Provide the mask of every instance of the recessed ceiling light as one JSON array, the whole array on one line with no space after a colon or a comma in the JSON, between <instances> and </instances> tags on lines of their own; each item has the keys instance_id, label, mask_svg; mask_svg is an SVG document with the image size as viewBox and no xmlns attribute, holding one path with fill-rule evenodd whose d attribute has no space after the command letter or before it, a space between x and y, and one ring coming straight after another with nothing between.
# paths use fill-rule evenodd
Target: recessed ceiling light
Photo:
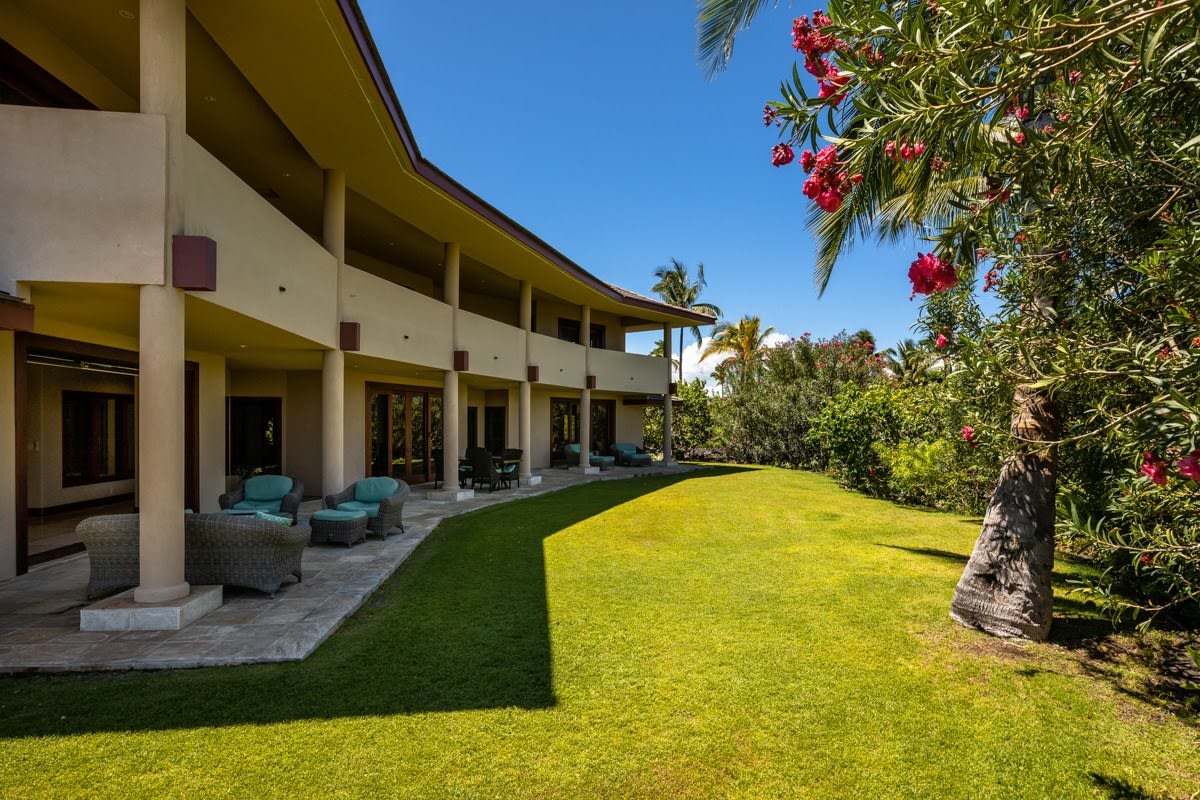
<instances>
[{"instance_id":1,"label":"recessed ceiling light","mask_svg":"<svg viewBox=\"0 0 1200 800\"><path fill-rule=\"evenodd\" d=\"M135 14L131 11L122 9L117 12L119 16L127 20L131 20L135 19Z\"/></svg>"}]
</instances>

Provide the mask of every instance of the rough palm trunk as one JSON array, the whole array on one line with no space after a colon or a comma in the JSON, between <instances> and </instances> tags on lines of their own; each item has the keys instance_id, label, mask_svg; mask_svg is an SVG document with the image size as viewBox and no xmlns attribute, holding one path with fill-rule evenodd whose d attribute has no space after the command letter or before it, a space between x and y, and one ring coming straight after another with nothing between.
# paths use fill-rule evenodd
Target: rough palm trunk
<instances>
[{"instance_id":1,"label":"rough palm trunk","mask_svg":"<svg viewBox=\"0 0 1200 800\"><path fill-rule=\"evenodd\" d=\"M1053 601L1052 578L1054 543L1056 469L1054 448L1043 443L1055 440L1058 429L1056 409L1046 393L1021 386L1016 392L1011 432L1017 441L1028 443L1005 462L985 514L982 531L956 588L950 615L958 623L999 636L1044 640L1050 633Z\"/></svg>"}]
</instances>

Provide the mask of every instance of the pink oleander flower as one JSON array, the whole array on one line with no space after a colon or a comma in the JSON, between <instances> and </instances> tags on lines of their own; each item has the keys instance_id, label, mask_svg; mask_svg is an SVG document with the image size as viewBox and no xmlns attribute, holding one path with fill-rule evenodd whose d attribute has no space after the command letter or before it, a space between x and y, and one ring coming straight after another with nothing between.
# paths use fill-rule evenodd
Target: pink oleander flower
<instances>
[{"instance_id":1,"label":"pink oleander flower","mask_svg":"<svg viewBox=\"0 0 1200 800\"><path fill-rule=\"evenodd\" d=\"M1156 455L1150 451L1143 451L1143 463L1140 470L1142 474L1146 476L1154 483L1158 485L1165 485L1167 482L1166 463Z\"/></svg>"},{"instance_id":2,"label":"pink oleander flower","mask_svg":"<svg viewBox=\"0 0 1200 800\"><path fill-rule=\"evenodd\" d=\"M900 146L900 156L903 160L908 161L912 159L914 155L914 151L912 146L905 142Z\"/></svg>"},{"instance_id":3,"label":"pink oleander flower","mask_svg":"<svg viewBox=\"0 0 1200 800\"><path fill-rule=\"evenodd\" d=\"M1027 106L1021 105L1023 106L1016 107L1013 112L1018 121L1025 121L1029 116L1029 111Z\"/></svg>"},{"instance_id":4,"label":"pink oleander flower","mask_svg":"<svg viewBox=\"0 0 1200 800\"><path fill-rule=\"evenodd\" d=\"M1081 79L1082 75L1081 71L1075 70L1070 70L1067 77L1070 84L1075 84Z\"/></svg>"},{"instance_id":5,"label":"pink oleander flower","mask_svg":"<svg viewBox=\"0 0 1200 800\"><path fill-rule=\"evenodd\" d=\"M975 429L969 425L962 425L962 436L965 441L970 442L974 441Z\"/></svg>"},{"instance_id":6,"label":"pink oleander flower","mask_svg":"<svg viewBox=\"0 0 1200 800\"><path fill-rule=\"evenodd\" d=\"M913 152L916 157L920 157L924 153L926 146L923 141L917 141L913 146Z\"/></svg>"},{"instance_id":7,"label":"pink oleander flower","mask_svg":"<svg viewBox=\"0 0 1200 800\"><path fill-rule=\"evenodd\" d=\"M813 153L809 150L805 150L801 153L799 164L806 173L810 173L813 169L816 163L816 159Z\"/></svg>"},{"instance_id":8,"label":"pink oleander flower","mask_svg":"<svg viewBox=\"0 0 1200 800\"><path fill-rule=\"evenodd\" d=\"M850 75L846 73L838 73L819 80L819 98L828 102L835 107L844 99L847 85L850 79Z\"/></svg>"},{"instance_id":9,"label":"pink oleander flower","mask_svg":"<svg viewBox=\"0 0 1200 800\"><path fill-rule=\"evenodd\" d=\"M950 289L957 284L958 278L953 265L932 253L926 254L918 253L918 257L911 264L908 272L908 276L913 286L913 292L910 299L917 294L923 294L927 295Z\"/></svg>"},{"instance_id":10,"label":"pink oleander flower","mask_svg":"<svg viewBox=\"0 0 1200 800\"><path fill-rule=\"evenodd\" d=\"M778 113L777 109L769 104L765 104L763 110L763 122L764 126L770 126L776 119Z\"/></svg>"},{"instance_id":11,"label":"pink oleander flower","mask_svg":"<svg viewBox=\"0 0 1200 800\"><path fill-rule=\"evenodd\" d=\"M981 260L985 259L988 255L988 251L984 248L981 247L976 249L975 253L977 260Z\"/></svg>"},{"instance_id":12,"label":"pink oleander flower","mask_svg":"<svg viewBox=\"0 0 1200 800\"><path fill-rule=\"evenodd\" d=\"M1177 460L1176 466L1178 471L1181 476L1195 482L1200 483L1200 448Z\"/></svg>"},{"instance_id":13,"label":"pink oleander flower","mask_svg":"<svg viewBox=\"0 0 1200 800\"><path fill-rule=\"evenodd\" d=\"M1148 566L1152 564L1152 557L1148 554L1142 554L1140 558L1140 563L1144 566Z\"/></svg>"},{"instance_id":14,"label":"pink oleander flower","mask_svg":"<svg viewBox=\"0 0 1200 800\"><path fill-rule=\"evenodd\" d=\"M896 157L897 143L893 140L889 140L885 145L884 150L887 157L894 160Z\"/></svg>"},{"instance_id":15,"label":"pink oleander flower","mask_svg":"<svg viewBox=\"0 0 1200 800\"><path fill-rule=\"evenodd\" d=\"M786 143L778 143L772 149L772 164L777 167L791 163L794 157L793 151L790 145Z\"/></svg>"},{"instance_id":16,"label":"pink oleander flower","mask_svg":"<svg viewBox=\"0 0 1200 800\"><path fill-rule=\"evenodd\" d=\"M1023 146L1025 144L1026 138L1024 131L1017 131L1012 138L1013 142L1019 146Z\"/></svg>"},{"instance_id":17,"label":"pink oleander flower","mask_svg":"<svg viewBox=\"0 0 1200 800\"><path fill-rule=\"evenodd\" d=\"M936 349L943 349L949 344L949 340L947 336L943 333L939 333L936 339L935 345Z\"/></svg>"}]
</instances>

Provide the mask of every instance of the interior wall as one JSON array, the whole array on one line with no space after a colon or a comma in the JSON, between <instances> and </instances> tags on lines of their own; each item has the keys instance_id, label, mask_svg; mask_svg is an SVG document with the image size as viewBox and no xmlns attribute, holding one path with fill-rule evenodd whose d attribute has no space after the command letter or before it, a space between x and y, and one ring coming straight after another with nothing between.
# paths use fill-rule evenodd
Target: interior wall
<instances>
[{"instance_id":1,"label":"interior wall","mask_svg":"<svg viewBox=\"0 0 1200 800\"><path fill-rule=\"evenodd\" d=\"M58 367L29 365L28 407L25 411L28 455L28 505L30 509L42 509L75 503L101 500L134 492L136 479L129 479L66 487L62 483L62 391L67 390L136 395L134 377Z\"/></svg>"},{"instance_id":2,"label":"interior wall","mask_svg":"<svg viewBox=\"0 0 1200 800\"><path fill-rule=\"evenodd\" d=\"M640 447L644 446L643 427L644 406L627 406L622 404L619 397L616 402L615 442L630 442Z\"/></svg>"},{"instance_id":3,"label":"interior wall","mask_svg":"<svg viewBox=\"0 0 1200 800\"><path fill-rule=\"evenodd\" d=\"M288 413L285 420L284 445L288 454L287 475L304 483L306 495L315 496L321 494L322 468L321 416L322 377L319 370L287 372ZM347 406L347 416L353 411Z\"/></svg>"}]
</instances>

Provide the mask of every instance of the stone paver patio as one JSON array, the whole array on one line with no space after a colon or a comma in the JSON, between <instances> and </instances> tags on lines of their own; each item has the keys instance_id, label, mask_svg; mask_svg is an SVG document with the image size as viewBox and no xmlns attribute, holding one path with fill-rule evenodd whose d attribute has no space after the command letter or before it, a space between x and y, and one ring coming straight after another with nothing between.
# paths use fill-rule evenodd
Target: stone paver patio
<instances>
[{"instance_id":1,"label":"stone paver patio","mask_svg":"<svg viewBox=\"0 0 1200 800\"><path fill-rule=\"evenodd\" d=\"M614 468L593 476L554 468L540 471L541 484L478 494L472 499L456 502L427 500L424 486L416 489L404 508L405 534L393 533L385 542L373 537L349 549L339 545L312 545L303 552L303 582L285 583L273 598L252 590L225 588L224 605L179 631L84 632L79 629L80 609L89 604L84 595L90 569L86 552L54 562L0 583L0 673L185 668L296 660L303 659L333 633L397 569L444 518L494 504L552 492L581 482L667 474L692 469L684 464L665 468L660 465L647 468ZM303 504L302 519L321 507L319 499Z\"/></svg>"}]
</instances>

